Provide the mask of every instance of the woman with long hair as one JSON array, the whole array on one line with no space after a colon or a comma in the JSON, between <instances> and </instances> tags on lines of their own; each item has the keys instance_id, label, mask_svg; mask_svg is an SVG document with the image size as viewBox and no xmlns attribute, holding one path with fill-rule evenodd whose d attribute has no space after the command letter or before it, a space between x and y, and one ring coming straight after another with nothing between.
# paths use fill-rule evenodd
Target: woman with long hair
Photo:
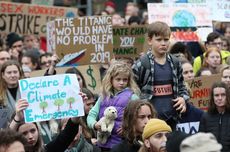
<instances>
[{"instance_id":1,"label":"woman with long hair","mask_svg":"<svg viewBox=\"0 0 230 152\"><path fill-rule=\"evenodd\" d=\"M134 101L129 103L127 106L124 111L122 123L122 133L123 139L121 143L113 147L111 151L114 152L137 152L141 146L143 142L142 139L142 135L144 128L148 121L152 118L156 118L157 116L156 112L151 103L147 101L141 100L136 100Z\"/></svg>"},{"instance_id":2,"label":"woman with long hair","mask_svg":"<svg viewBox=\"0 0 230 152\"><path fill-rule=\"evenodd\" d=\"M1 67L0 86L0 106L6 108L7 108L8 113L7 114L8 121L12 120L11 119L12 114L15 112L15 104L18 99L20 99L20 94L18 82L22 77L23 79L23 73L22 69L20 65L17 61L13 60L9 60L5 62L4 63ZM5 127L8 125L6 124L3 126Z\"/></svg>"},{"instance_id":3,"label":"woman with long hair","mask_svg":"<svg viewBox=\"0 0 230 152\"><path fill-rule=\"evenodd\" d=\"M223 82L215 82L212 86L210 95L210 99L208 107L208 112L203 115L200 122L199 131L202 132L209 132L214 134L217 139L218 142L222 144L223 147L222 152L229 152L230 150L230 135L228 130L230 126L230 91L227 85Z\"/></svg>"}]
</instances>

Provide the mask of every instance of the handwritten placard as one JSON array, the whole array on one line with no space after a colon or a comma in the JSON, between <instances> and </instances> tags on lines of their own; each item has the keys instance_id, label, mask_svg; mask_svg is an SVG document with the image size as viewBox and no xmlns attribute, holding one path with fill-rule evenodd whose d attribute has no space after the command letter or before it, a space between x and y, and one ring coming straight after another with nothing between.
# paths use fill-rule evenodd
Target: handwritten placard
<instances>
[{"instance_id":1,"label":"handwritten placard","mask_svg":"<svg viewBox=\"0 0 230 152\"><path fill-rule=\"evenodd\" d=\"M25 122L31 122L44 121L52 119L60 119L70 117L76 117L84 115L84 107L83 103L82 98L79 94L80 90L77 78L75 74L60 74L62 75L46 76L19 80L19 86L21 94L21 98L28 100L29 106L24 112Z\"/></svg>"},{"instance_id":2,"label":"handwritten placard","mask_svg":"<svg viewBox=\"0 0 230 152\"><path fill-rule=\"evenodd\" d=\"M212 26L212 23L210 10L207 4L203 4L183 3L175 3L177 4L171 3L167 4L157 3L148 3L148 9L149 23L151 23L155 21L162 21L168 24L169 26L174 27L189 27L208 26Z\"/></svg>"},{"instance_id":3,"label":"handwritten placard","mask_svg":"<svg viewBox=\"0 0 230 152\"><path fill-rule=\"evenodd\" d=\"M51 53L56 52L56 48L55 41L56 37L55 39L55 22L53 21L51 21L47 23L46 27L47 29L46 28L47 34L47 38L46 36L47 42L47 51Z\"/></svg>"},{"instance_id":4,"label":"handwritten placard","mask_svg":"<svg viewBox=\"0 0 230 152\"><path fill-rule=\"evenodd\" d=\"M176 129L176 130L187 133L188 134L194 134L198 132L199 131L199 127L200 123L198 120L198 122L194 122L182 123L177 124Z\"/></svg>"},{"instance_id":5,"label":"handwritten placard","mask_svg":"<svg viewBox=\"0 0 230 152\"><path fill-rule=\"evenodd\" d=\"M162 3L164 4L156 3L149 3L148 5L149 23L151 23L157 21L161 21L167 23L171 28L172 26L172 31L171 40L176 41L199 41L201 40L205 41L209 31L212 30L212 26L211 13L209 8L207 4L205 3ZM201 33L199 29L200 28L202 28L203 32Z\"/></svg>"},{"instance_id":6,"label":"handwritten placard","mask_svg":"<svg viewBox=\"0 0 230 152\"><path fill-rule=\"evenodd\" d=\"M164 0L161 2L166 3L206 3L207 0Z\"/></svg>"},{"instance_id":7,"label":"handwritten placard","mask_svg":"<svg viewBox=\"0 0 230 152\"><path fill-rule=\"evenodd\" d=\"M54 2L54 0L31 0L31 4L42 5L53 6Z\"/></svg>"},{"instance_id":8,"label":"handwritten placard","mask_svg":"<svg viewBox=\"0 0 230 152\"><path fill-rule=\"evenodd\" d=\"M208 2L210 9L211 7L212 16L212 20L224 22L230 22L230 1L228 0L211 0L210 2L209 0L209 4Z\"/></svg>"},{"instance_id":9,"label":"handwritten placard","mask_svg":"<svg viewBox=\"0 0 230 152\"><path fill-rule=\"evenodd\" d=\"M210 98L210 93L212 84L217 81L220 81L220 75L212 75L210 76L206 76L198 77L192 80L188 81L190 89L191 89L192 93L191 100L192 104L198 108L199 108L206 111L208 107L208 105Z\"/></svg>"},{"instance_id":10,"label":"handwritten placard","mask_svg":"<svg viewBox=\"0 0 230 152\"><path fill-rule=\"evenodd\" d=\"M112 20L111 16L92 16L90 17L71 18L59 19L55 19L55 30L54 32L55 38L52 42L52 45L55 45L55 49L57 54L61 60L57 65L58 66L83 65L87 64L108 63L111 57L111 53L113 49L113 45ZM51 31L46 34L53 34ZM48 38L53 36L47 35ZM52 48L51 46L47 48Z\"/></svg>"},{"instance_id":11,"label":"handwritten placard","mask_svg":"<svg viewBox=\"0 0 230 152\"><path fill-rule=\"evenodd\" d=\"M42 36L46 36L46 23L58 17L78 17L78 10L77 8L55 7L40 5L35 5L20 3L2 2L1 0L0 5L0 32L2 33L6 33L15 32L19 34L33 34Z\"/></svg>"},{"instance_id":12,"label":"handwritten placard","mask_svg":"<svg viewBox=\"0 0 230 152\"><path fill-rule=\"evenodd\" d=\"M139 54L143 51L144 47L145 39L145 35L147 31L147 30L146 26L113 26L113 54L117 57L139 57Z\"/></svg>"}]
</instances>

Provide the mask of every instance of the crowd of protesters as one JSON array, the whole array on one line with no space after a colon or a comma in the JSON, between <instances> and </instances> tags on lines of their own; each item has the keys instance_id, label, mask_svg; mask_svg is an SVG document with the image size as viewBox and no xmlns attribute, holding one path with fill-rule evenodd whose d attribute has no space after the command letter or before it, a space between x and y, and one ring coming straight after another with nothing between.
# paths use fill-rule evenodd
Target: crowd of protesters
<instances>
[{"instance_id":1,"label":"crowd of protesters","mask_svg":"<svg viewBox=\"0 0 230 152\"><path fill-rule=\"evenodd\" d=\"M58 152L130 152L195 152L199 151L206 152L230 152L230 134L228 130L230 126L230 23L214 23L222 27L214 26L213 32L209 33L205 42L170 42L171 29L166 23L159 21L149 24L147 9L141 15L137 3L127 2L124 14L116 13L116 4L112 1L107 1L103 11L94 15L112 15L112 26L134 26L142 24L147 26L147 34L146 43L150 47L139 54L139 58L117 58L111 61L109 65L103 65L102 91L98 95L94 94L87 88L84 76L76 67L70 67L64 72L76 74L79 84L84 105L85 116L73 118L32 123L25 123L23 112L29 105L26 99L21 99L18 80L31 77L32 72L38 70L44 70L44 76L56 74L55 66L60 59L57 55L43 48L43 42L38 35L20 35L16 33L8 33L6 37L1 37L0 42L0 109L7 109L7 120L2 126L0 133L0 151L13 152L43 152L47 151ZM191 104L192 95L187 81L192 80L196 77L204 76L208 77L215 74L219 74L221 79L213 83L210 93L207 113ZM97 141L97 134L102 130L99 121L108 106L114 106L118 112L114 127L105 144ZM185 123L198 125L196 132L178 130L178 126Z\"/></svg>"}]
</instances>

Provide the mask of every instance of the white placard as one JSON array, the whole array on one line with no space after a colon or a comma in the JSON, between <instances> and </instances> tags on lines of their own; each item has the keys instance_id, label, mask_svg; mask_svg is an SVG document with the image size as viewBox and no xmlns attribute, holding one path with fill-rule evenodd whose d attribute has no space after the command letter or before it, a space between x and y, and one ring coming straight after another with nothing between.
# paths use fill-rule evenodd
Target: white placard
<instances>
[{"instance_id":1,"label":"white placard","mask_svg":"<svg viewBox=\"0 0 230 152\"><path fill-rule=\"evenodd\" d=\"M82 98L79 94L80 90L79 84L77 79L76 74L63 74L59 75L49 76L38 77L26 79L19 80L19 85L21 94L21 98L27 100L29 104L28 108L24 112L25 122L31 122L44 121L52 119L59 119L71 117L76 117L84 115L84 107L83 103Z\"/></svg>"}]
</instances>

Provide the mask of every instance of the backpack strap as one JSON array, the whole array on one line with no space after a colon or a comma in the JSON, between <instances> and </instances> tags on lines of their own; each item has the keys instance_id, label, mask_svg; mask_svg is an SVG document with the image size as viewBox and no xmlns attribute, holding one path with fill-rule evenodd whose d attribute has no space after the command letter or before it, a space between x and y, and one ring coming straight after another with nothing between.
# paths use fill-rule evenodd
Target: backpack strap
<instances>
[{"instance_id":1,"label":"backpack strap","mask_svg":"<svg viewBox=\"0 0 230 152\"><path fill-rule=\"evenodd\" d=\"M150 69L150 62L148 57L147 54L144 54L144 55L140 57L141 64L146 68L144 69Z\"/></svg>"},{"instance_id":2,"label":"backpack strap","mask_svg":"<svg viewBox=\"0 0 230 152\"><path fill-rule=\"evenodd\" d=\"M148 80L144 78L147 78L150 74L150 70L151 72L150 67L151 69L150 61L147 55L148 54L144 54L144 55L140 57L140 60L141 64L143 67L141 70L140 74L139 78L140 76L140 82L139 87L141 88L146 85L147 81Z\"/></svg>"}]
</instances>

